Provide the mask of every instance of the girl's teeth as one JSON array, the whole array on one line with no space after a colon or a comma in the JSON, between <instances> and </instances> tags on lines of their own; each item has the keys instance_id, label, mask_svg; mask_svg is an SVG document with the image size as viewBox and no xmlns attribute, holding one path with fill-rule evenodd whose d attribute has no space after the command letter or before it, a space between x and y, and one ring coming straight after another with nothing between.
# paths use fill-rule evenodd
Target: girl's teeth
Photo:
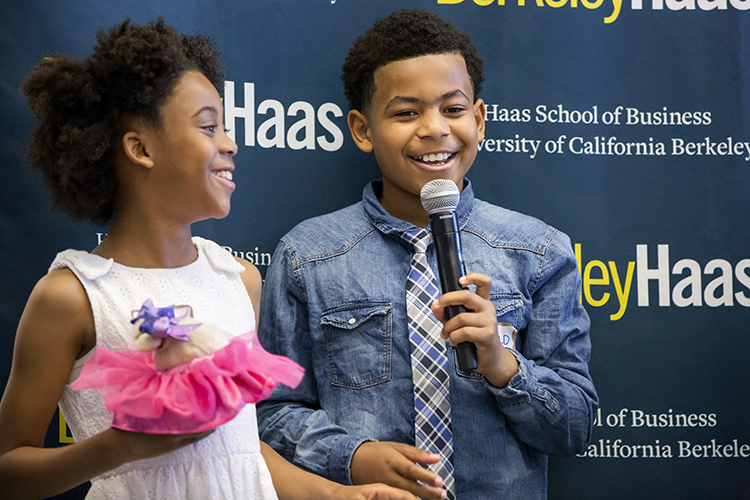
<instances>
[{"instance_id":1,"label":"girl's teeth","mask_svg":"<svg viewBox=\"0 0 750 500\"><path fill-rule=\"evenodd\" d=\"M216 171L218 172L214 172L214 175L225 179L231 181L233 176L232 177L232 172L228 171Z\"/></svg>"}]
</instances>

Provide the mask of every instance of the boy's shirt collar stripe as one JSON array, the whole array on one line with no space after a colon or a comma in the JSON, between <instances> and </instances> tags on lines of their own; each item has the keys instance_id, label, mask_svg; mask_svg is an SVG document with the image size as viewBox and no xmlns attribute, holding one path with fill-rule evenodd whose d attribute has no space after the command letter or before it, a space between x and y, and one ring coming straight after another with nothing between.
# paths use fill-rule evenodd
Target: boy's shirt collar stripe
<instances>
[{"instance_id":1,"label":"boy's shirt collar stripe","mask_svg":"<svg viewBox=\"0 0 750 500\"><path fill-rule=\"evenodd\" d=\"M382 181L377 180L369 183L364 188L362 197L365 214L371 223L381 232L402 241L401 234L416 226L408 222L392 216L383 208L378 199L376 193L382 190ZM461 191L460 198L456 211L459 229L463 229L466 225L470 217L474 203L474 197L471 182L466 178L464 178L464 189Z\"/></svg>"}]
</instances>

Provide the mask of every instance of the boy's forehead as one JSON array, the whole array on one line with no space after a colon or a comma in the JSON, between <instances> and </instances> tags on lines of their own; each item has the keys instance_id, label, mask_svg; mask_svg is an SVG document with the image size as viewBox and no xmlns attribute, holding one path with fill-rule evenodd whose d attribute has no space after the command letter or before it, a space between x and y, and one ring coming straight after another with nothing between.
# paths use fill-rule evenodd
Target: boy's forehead
<instances>
[{"instance_id":1,"label":"boy's forehead","mask_svg":"<svg viewBox=\"0 0 750 500\"><path fill-rule=\"evenodd\" d=\"M372 101L389 101L395 97L405 98L420 97L419 94L428 89L438 92L436 97L459 90L471 100L473 96L473 91L470 77L463 56L459 53L451 53L431 54L390 62L377 68L373 74L374 92ZM421 85L429 81L431 85Z\"/></svg>"}]
</instances>

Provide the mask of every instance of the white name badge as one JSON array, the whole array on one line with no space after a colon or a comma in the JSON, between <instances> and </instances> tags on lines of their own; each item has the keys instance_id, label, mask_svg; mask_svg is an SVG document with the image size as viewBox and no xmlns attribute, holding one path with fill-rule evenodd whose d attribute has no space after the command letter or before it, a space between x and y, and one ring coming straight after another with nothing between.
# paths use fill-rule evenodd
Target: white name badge
<instances>
[{"instance_id":1,"label":"white name badge","mask_svg":"<svg viewBox=\"0 0 750 500\"><path fill-rule=\"evenodd\" d=\"M498 323L498 335L500 340L504 347L508 348L515 349L515 343L517 332L515 328L509 323L501 322L503 323Z\"/></svg>"}]
</instances>

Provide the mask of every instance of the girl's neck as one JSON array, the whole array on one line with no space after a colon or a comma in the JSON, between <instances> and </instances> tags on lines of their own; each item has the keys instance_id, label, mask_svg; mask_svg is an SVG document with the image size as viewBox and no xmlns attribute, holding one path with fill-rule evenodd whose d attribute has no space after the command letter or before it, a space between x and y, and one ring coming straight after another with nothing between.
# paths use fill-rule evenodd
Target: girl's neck
<instances>
[{"instance_id":1,"label":"girl's neck","mask_svg":"<svg viewBox=\"0 0 750 500\"><path fill-rule=\"evenodd\" d=\"M195 261L198 256L197 251L192 242L192 235L190 225L169 226L165 224L158 224L130 219L131 221L115 218L112 223L107 235L101 243L93 250L93 254L106 258L111 258L119 264L130 267L147 268L176 268L185 266Z\"/></svg>"}]
</instances>

